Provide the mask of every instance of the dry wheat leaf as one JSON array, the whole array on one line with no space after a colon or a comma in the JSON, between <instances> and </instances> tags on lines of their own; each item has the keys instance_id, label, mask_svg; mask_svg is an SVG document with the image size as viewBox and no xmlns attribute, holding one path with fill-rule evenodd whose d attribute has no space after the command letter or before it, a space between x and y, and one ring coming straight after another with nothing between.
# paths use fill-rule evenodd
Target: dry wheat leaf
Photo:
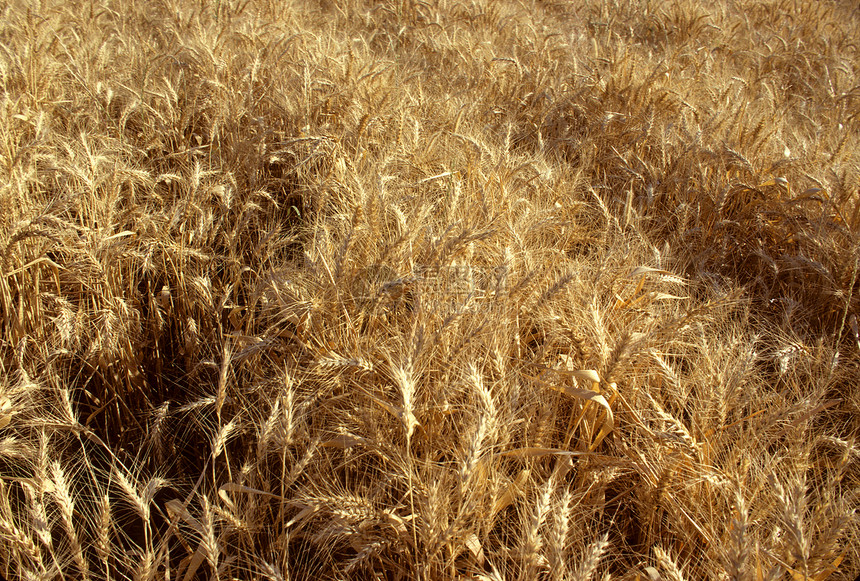
<instances>
[{"instance_id":1,"label":"dry wheat leaf","mask_svg":"<svg viewBox=\"0 0 860 581\"><path fill-rule=\"evenodd\" d=\"M522 458L533 457L540 457L549 455L570 456L590 456L595 454L591 452L570 451L556 448L534 447L524 447L498 453L497 456Z\"/></svg>"},{"instance_id":2,"label":"dry wheat leaf","mask_svg":"<svg viewBox=\"0 0 860 581\"><path fill-rule=\"evenodd\" d=\"M8 397L4 396L0 396L0 430L6 426L10 423L13 414L12 407L12 402Z\"/></svg>"},{"instance_id":3,"label":"dry wheat leaf","mask_svg":"<svg viewBox=\"0 0 860 581\"><path fill-rule=\"evenodd\" d=\"M611 406L605 397L601 394L595 391L585 389L581 389L566 385L556 385L545 381L539 378L525 375L538 383L556 391L562 391L573 397L596 403L601 406L606 410L605 418L596 438L589 447L593 451L599 443L614 429L614 415ZM599 378L598 374L592 370L572 372L553 370L563 374L567 374L577 377L584 377L590 379ZM596 386L598 382L595 380L594 385Z\"/></svg>"},{"instance_id":4,"label":"dry wheat leaf","mask_svg":"<svg viewBox=\"0 0 860 581\"><path fill-rule=\"evenodd\" d=\"M555 391L561 391L573 397L595 402L604 407L611 415L611 408L608 402L603 395L595 391L577 388L563 384L559 385L546 381L537 377L531 376L523 374L528 378L538 383ZM559 372L563 374L568 374L576 377L575 372Z\"/></svg>"},{"instance_id":5,"label":"dry wheat leaf","mask_svg":"<svg viewBox=\"0 0 860 581\"><path fill-rule=\"evenodd\" d=\"M134 236L138 233L128 230L126 230L110 236L103 239L102 242L107 242L128 236Z\"/></svg>"},{"instance_id":6,"label":"dry wheat leaf","mask_svg":"<svg viewBox=\"0 0 860 581\"><path fill-rule=\"evenodd\" d=\"M527 482L530 477L531 473L530 469L523 469L518 476L516 480L509 483L505 490L495 501L491 510L491 515L493 519L500 512L509 506L524 490Z\"/></svg>"},{"instance_id":7,"label":"dry wheat leaf","mask_svg":"<svg viewBox=\"0 0 860 581\"><path fill-rule=\"evenodd\" d=\"M600 383L601 380L597 370L574 370L572 371L556 369L551 370L560 374L570 376L585 381L596 383Z\"/></svg>"},{"instance_id":8,"label":"dry wheat leaf","mask_svg":"<svg viewBox=\"0 0 860 581\"><path fill-rule=\"evenodd\" d=\"M828 566L822 571L817 574L813 577L814 581L823 581L835 572L836 572L839 566L842 562L847 553L843 553L843 554L839 556Z\"/></svg>"},{"instance_id":9,"label":"dry wheat leaf","mask_svg":"<svg viewBox=\"0 0 860 581\"><path fill-rule=\"evenodd\" d=\"M627 278L634 278L640 275L651 273L656 273L664 275L673 275L673 273L665 270L644 266L637 266L632 272L627 275Z\"/></svg>"},{"instance_id":10,"label":"dry wheat leaf","mask_svg":"<svg viewBox=\"0 0 860 581\"><path fill-rule=\"evenodd\" d=\"M809 575L795 569L791 568L788 569L794 581L824 581L837 570L845 556L845 552L842 555L837 557L831 564L821 571L814 575Z\"/></svg>"},{"instance_id":11,"label":"dry wheat leaf","mask_svg":"<svg viewBox=\"0 0 860 581\"><path fill-rule=\"evenodd\" d=\"M289 528L296 524L297 524L304 520L309 516L314 513L318 511L318 506L306 506L302 510L285 525L285 528Z\"/></svg>"},{"instance_id":12,"label":"dry wheat leaf","mask_svg":"<svg viewBox=\"0 0 860 581\"><path fill-rule=\"evenodd\" d=\"M484 564L485 557L484 551L479 539L474 533L470 533L465 540L464 544L480 566Z\"/></svg>"},{"instance_id":13,"label":"dry wheat leaf","mask_svg":"<svg viewBox=\"0 0 860 581\"><path fill-rule=\"evenodd\" d=\"M542 371L552 371L558 374L594 383L600 383L601 380L598 372L592 369L580 370L558 369L556 368L537 365ZM539 382L546 383L544 380L524 373L523 375L529 379L533 379ZM559 358L567 364L571 361L570 356L564 355Z\"/></svg>"},{"instance_id":14,"label":"dry wheat leaf","mask_svg":"<svg viewBox=\"0 0 860 581\"><path fill-rule=\"evenodd\" d=\"M197 532L202 535L206 533L205 532L203 525L189 513L185 505L180 501L176 499L172 499L165 503L168 513L180 518L193 528Z\"/></svg>"},{"instance_id":15,"label":"dry wheat leaf","mask_svg":"<svg viewBox=\"0 0 860 581\"><path fill-rule=\"evenodd\" d=\"M412 412L411 410L405 410L397 406L388 403L374 396L371 396L372 400L379 405L402 423L406 429L407 437L411 437L416 427L420 425L420 423Z\"/></svg>"},{"instance_id":16,"label":"dry wheat leaf","mask_svg":"<svg viewBox=\"0 0 860 581\"><path fill-rule=\"evenodd\" d=\"M788 181L782 177L778 177L773 179L765 181L757 186L757 190L766 187L773 186L777 186L788 187Z\"/></svg>"},{"instance_id":17,"label":"dry wheat leaf","mask_svg":"<svg viewBox=\"0 0 860 581\"><path fill-rule=\"evenodd\" d=\"M284 497L257 489L233 483L225 483L218 489L218 493L223 499L226 492L237 492L249 494L254 494L268 497L280 500L286 500Z\"/></svg>"},{"instance_id":18,"label":"dry wheat leaf","mask_svg":"<svg viewBox=\"0 0 860 581\"><path fill-rule=\"evenodd\" d=\"M614 425L614 416L610 404L603 395L595 391L585 389L581 389L566 385L557 385L524 373L524 376L544 386L557 391L562 391L573 397L595 402L605 408L607 413L607 420L611 426ZM591 380L595 383L599 382L599 376L596 371L591 370L577 371L564 371L552 369L558 373ZM594 381L596 377L598 381Z\"/></svg>"},{"instance_id":19,"label":"dry wheat leaf","mask_svg":"<svg viewBox=\"0 0 860 581\"><path fill-rule=\"evenodd\" d=\"M477 536L472 532L465 541L465 544L470 551L474 555L472 556L477 556L481 553L482 549L480 541Z\"/></svg>"},{"instance_id":20,"label":"dry wheat leaf","mask_svg":"<svg viewBox=\"0 0 860 581\"><path fill-rule=\"evenodd\" d=\"M201 542L194 554L190 562L183 578L183 581L189 581L193 578L206 556L206 552L202 542Z\"/></svg>"},{"instance_id":21,"label":"dry wheat leaf","mask_svg":"<svg viewBox=\"0 0 860 581\"><path fill-rule=\"evenodd\" d=\"M347 434L343 434L321 443L321 447L344 449L350 448L354 446L366 443L366 439L358 436L354 436Z\"/></svg>"},{"instance_id":22,"label":"dry wheat leaf","mask_svg":"<svg viewBox=\"0 0 860 581\"><path fill-rule=\"evenodd\" d=\"M660 292L656 292L651 296L655 300L685 300L690 297L678 296Z\"/></svg>"}]
</instances>

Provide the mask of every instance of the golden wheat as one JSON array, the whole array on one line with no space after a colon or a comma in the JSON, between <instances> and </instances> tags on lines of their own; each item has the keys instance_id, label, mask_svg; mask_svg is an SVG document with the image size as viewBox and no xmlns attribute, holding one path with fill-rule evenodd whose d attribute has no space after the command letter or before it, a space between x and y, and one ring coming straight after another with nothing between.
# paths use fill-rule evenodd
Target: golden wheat
<instances>
[{"instance_id":1,"label":"golden wheat","mask_svg":"<svg viewBox=\"0 0 860 581\"><path fill-rule=\"evenodd\" d=\"M0 536L0 577L30 579L570 579L853 579L860 571L860 474L857 439L860 428L860 288L859 8L844 0L671 0L502 1L498 0L154 0L13 0L0 7Z\"/></svg>"}]
</instances>

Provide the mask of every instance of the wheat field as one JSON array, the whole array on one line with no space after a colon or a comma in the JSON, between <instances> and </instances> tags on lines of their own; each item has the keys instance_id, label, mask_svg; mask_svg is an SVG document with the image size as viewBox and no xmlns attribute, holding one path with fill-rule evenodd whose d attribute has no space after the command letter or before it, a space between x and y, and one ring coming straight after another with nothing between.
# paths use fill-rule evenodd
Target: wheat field
<instances>
[{"instance_id":1,"label":"wheat field","mask_svg":"<svg viewBox=\"0 0 860 581\"><path fill-rule=\"evenodd\" d=\"M492 580L852 580L860 571L860 106L860 6L848 0L382 0L8 0L0 6L0 572L5 579L155 580L454 579Z\"/></svg>"}]
</instances>

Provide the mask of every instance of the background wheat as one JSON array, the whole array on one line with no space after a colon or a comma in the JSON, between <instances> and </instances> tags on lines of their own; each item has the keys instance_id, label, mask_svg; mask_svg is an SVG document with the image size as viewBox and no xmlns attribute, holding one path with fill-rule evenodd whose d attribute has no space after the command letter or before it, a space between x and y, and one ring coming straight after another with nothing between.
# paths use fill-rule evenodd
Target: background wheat
<instances>
[{"instance_id":1,"label":"background wheat","mask_svg":"<svg viewBox=\"0 0 860 581\"><path fill-rule=\"evenodd\" d=\"M0 9L0 575L8 579L756 579L853 579L860 571L860 390L860 337L857 330L860 202L860 15L856 3L831 0L717 0L461 1L13 0Z\"/></svg>"}]
</instances>

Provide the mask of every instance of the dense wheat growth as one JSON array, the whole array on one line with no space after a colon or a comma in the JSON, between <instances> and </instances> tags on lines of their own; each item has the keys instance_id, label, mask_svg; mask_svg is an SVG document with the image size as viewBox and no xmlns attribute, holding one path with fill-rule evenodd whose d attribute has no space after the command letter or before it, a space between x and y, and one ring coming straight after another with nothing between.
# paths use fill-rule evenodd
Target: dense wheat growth
<instances>
[{"instance_id":1,"label":"dense wheat growth","mask_svg":"<svg viewBox=\"0 0 860 581\"><path fill-rule=\"evenodd\" d=\"M860 9L848 0L548 0L8 0L0 11L0 576L12 580L371 579L596 580L852 580L860 571Z\"/></svg>"}]
</instances>

